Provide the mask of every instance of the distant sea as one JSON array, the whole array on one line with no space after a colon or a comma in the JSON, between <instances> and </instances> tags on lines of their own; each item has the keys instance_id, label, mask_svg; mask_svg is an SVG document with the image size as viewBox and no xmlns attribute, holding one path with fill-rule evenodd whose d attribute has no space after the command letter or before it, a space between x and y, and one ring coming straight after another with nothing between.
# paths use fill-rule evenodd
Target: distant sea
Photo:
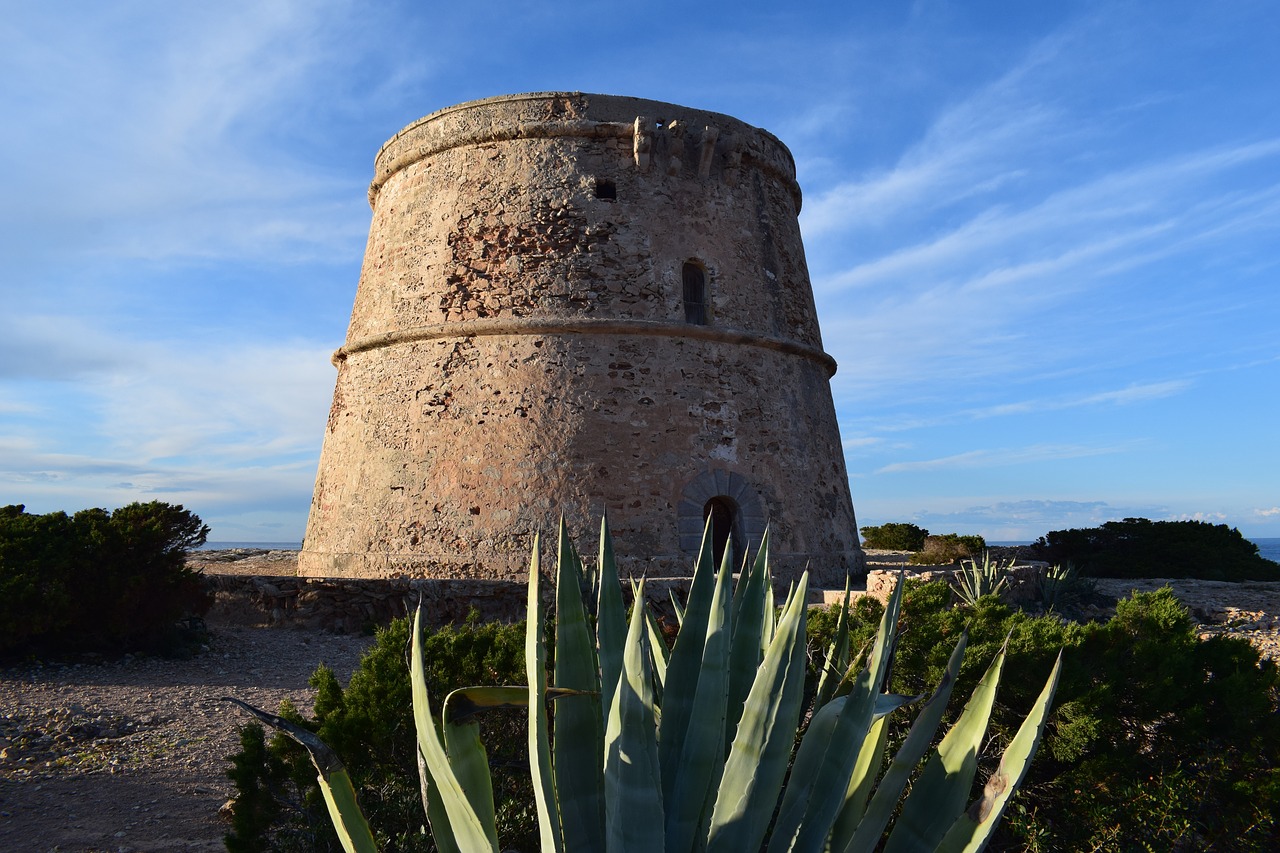
<instances>
[{"instance_id":1,"label":"distant sea","mask_svg":"<svg viewBox=\"0 0 1280 853\"><path fill-rule=\"evenodd\" d=\"M1258 546L1260 556L1266 559L1280 563L1280 538L1253 538L1249 540ZM987 544L994 546L1012 546L1033 544L1029 541L991 541Z\"/></svg>"},{"instance_id":2,"label":"distant sea","mask_svg":"<svg viewBox=\"0 0 1280 853\"><path fill-rule=\"evenodd\" d=\"M290 550L301 550L301 542L256 542L234 541L211 541L206 543L197 550L205 551L216 550L243 549Z\"/></svg>"},{"instance_id":3,"label":"distant sea","mask_svg":"<svg viewBox=\"0 0 1280 853\"><path fill-rule=\"evenodd\" d=\"M198 550L224 550L240 548L249 548L275 550L301 550L301 542L254 542L232 541L212 541L207 543ZM1260 557L1280 563L1280 538L1255 538L1250 540L1258 546ZM1008 546L1033 544L1029 541L991 541L987 544L995 546Z\"/></svg>"}]
</instances>

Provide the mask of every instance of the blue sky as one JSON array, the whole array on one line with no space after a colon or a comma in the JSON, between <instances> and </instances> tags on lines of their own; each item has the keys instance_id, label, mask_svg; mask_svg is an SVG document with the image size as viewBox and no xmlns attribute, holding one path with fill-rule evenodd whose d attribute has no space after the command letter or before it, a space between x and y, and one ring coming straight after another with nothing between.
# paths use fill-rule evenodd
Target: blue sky
<instances>
[{"instance_id":1,"label":"blue sky","mask_svg":"<svg viewBox=\"0 0 1280 853\"><path fill-rule=\"evenodd\" d=\"M1280 5L1264 2L642 3L215 2L7 2L0 24L0 417L0 503L25 503L33 513L157 499L187 505L213 526L212 540L301 540L335 373L327 357L343 341L370 219L365 192L378 146L414 118L465 100L524 91L571 90L638 95L727 113L776 133L794 153L805 198L801 219L826 348L840 364L833 386L859 522L911 521L933 530L1016 540L1128 516L1225 522L1254 537L1280 535Z\"/></svg>"}]
</instances>

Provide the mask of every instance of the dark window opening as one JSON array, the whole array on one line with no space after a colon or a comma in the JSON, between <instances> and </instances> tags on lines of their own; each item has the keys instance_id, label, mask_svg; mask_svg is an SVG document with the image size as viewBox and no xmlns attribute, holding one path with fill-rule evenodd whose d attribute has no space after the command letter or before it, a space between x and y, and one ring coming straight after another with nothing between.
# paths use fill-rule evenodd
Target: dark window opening
<instances>
[{"instance_id":1,"label":"dark window opening","mask_svg":"<svg viewBox=\"0 0 1280 853\"><path fill-rule=\"evenodd\" d=\"M705 270L697 264L688 261L683 267L682 275L683 281L683 299L685 315L685 321L690 324L701 325L708 325L708 313L706 279Z\"/></svg>"},{"instance_id":2,"label":"dark window opening","mask_svg":"<svg viewBox=\"0 0 1280 853\"><path fill-rule=\"evenodd\" d=\"M617 196L616 185L614 181L597 179L595 187L595 197L601 199L612 200L616 200Z\"/></svg>"},{"instance_id":3,"label":"dark window opening","mask_svg":"<svg viewBox=\"0 0 1280 853\"><path fill-rule=\"evenodd\" d=\"M714 497L704 505L703 514L705 524L709 518L711 530L711 543L717 568L723 560L726 550L732 547L731 558L739 549L735 534L736 508L730 499L723 497Z\"/></svg>"}]
</instances>

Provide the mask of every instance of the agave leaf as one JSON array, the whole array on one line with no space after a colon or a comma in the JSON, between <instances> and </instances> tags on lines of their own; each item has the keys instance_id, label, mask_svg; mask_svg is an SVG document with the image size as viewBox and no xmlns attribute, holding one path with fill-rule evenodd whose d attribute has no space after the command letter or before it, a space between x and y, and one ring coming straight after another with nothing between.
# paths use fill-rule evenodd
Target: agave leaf
<instances>
[{"instance_id":1,"label":"agave leaf","mask_svg":"<svg viewBox=\"0 0 1280 853\"><path fill-rule=\"evenodd\" d=\"M663 809L651 662L643 600L644 584L641 580L638 599L633 607L624 649L623 666L606 727L604 762L606 824L606 851L663 850Z\"/></svg>"},{"instance_id":2,"label":"agave leaf","mask_svg":"<svg viewBox=\"0 0 1280 853\"><path fill-rule=\"evenodd\" d=\"M724 770L710 825L707 850L711 853L738 853L759 848L773 813L788 765L801 703L806 662L805 621L808 578L807 572L785 605L774 640L760 665L741 715Z\"/></svg>"},{"instance_id":3,"label":"agave leaf","mask_svg":"<svg viewBox=\"0 0 1280 853\"><path fill-rule=\"evenodd\" d=\"M471 686L454 690L446 698L442 716L446 723L463 723L471 718L487 711L505 708L526 708L528 704L528 686ZM554 700L571 696L597 696L594 692L554 687L547 687L546 692L548 700Z\"/></svg>"},{"instance_id":4,"label":"agave leaf","mask_svg":"<svg viewBox=\"0 0 1280 853\"><path fill-rule=\"evenodd\" d=\"M496 850L496 826L484 824L478 816L451 765L444 744L432 715L426 685L421 642L421 608L415 612L412 634L410 669L414 719L419 749L425 762L433 786L438 792L447 820L449 834L460 848L470 851Z\"/></svg>"},{"instance_id":5,"label":"agave leaf","mask_svg":"<svg viewBox=\"0 0 1280 853\"><path fill-rule=\"evenodd\" d=\"M662 770L664 803L672 804L685 747L685 741L702 671L710 614L716 602L716 577L712 559L711 521L708 517L690 587L685 614L662 680L663 685L659 737L659 757Z\"/></svg>"},{"instance_id":6,"label":"agave leaf","mask_svg":"<svg viewBox=\"0 0 1280 853\"><path fill-rule=\"evenodd\" d=\"M354 789L346 769L333 772L327 779L322 777L320 787L333 825L344 850L348 853L364 853L364 851L377 851L369 829L357 803Z\"/></svg>"},{"instance_id":7,"label":"agave leaf","mask_svg":"<svg viewBox=\"0 0 1280 853\"><path fill-rule=\"evenodd\" d=\"M863 817L866 805L881 769L887 742L887 715L879 716L873 723L861 746L845 794L844 800L831 832L829 850L839 849L851 839Z\"/></svg>"},{"instance_id":8,"label":"agave leaf","mask_svg":"<svg viewBox=\"0 0 1280 853\"><path fill-rule=\"evenodd\" d=\"M597 632L598 654L601 676L601 703L602 725L607 718L621 670L624 641L627 628L621 590L607 517L602 518L598 559L600 580L597 607Z\"/></svg>"},{"instance_id":9,"label":"agave leaf","mask_svg":"<svg viewBox=\"0 0 1280 853\"><path fill-rule=\"evenodd\" d=\"M658 623L652 612L643 589L644 578L638 582L631 577L633 614L637 608L642 614L650 657L650 673L653 680L655 707L661 708L663 702L663 691L670 654Z\"/></svg>"},{"instance_id":10,"label":"agave leaf","mask_svg":"<svg viewBox=\"0 0 1280 853\"><path fill-rule=\"evenodd\" d=\"M779 811L771 851L817 851L821 849L842 808L856 761L880 706L883 714L909 700L904 697L881 697L880 686L886 681L901 606L902 584L898 584L887 603L867 667L859 674L852 690L842 701L832 723L830 715L824 715L823 728L812 737L807 733L798 752L793 772Z\"/></svg>"},{"instance_id":11,"label":"agave leaf","mask_svg":"<svg viewBox=\"0 0 1280 853\"><path fill-rule=\"evenodd\" d=\"M556 687L577 690L589 694L585 698L556 706L556 725L559 732L571 732L572 736L555 737L553 745L555 783L566 850L594 853L604 847L603 769L601 759L603 751L603 717L599 702L600 678L592 633L583 604L580 562L570 542L563 518L560 522L556 595L555 680Z\"/></svg>"},{"instance_id":12,"label":"agave leaf","mask_svg":"<svg viewBox=\"0 0 1280 853\"><path fill-rule=\"evenodd\" d=\"M777 624L781 617L781 613L776 606L775 599L775 593L770 572L766 568L764 591L764 603L763 607L765 616L762 626L761 644L760 651L761 657L766 652L777 630ZM794 581L788 587L787 599L794 593Z\"/></svg>"},{"instance_id":13,"label":"agave leaf","mask_svg":"<svg viewBox=\"0 0 1280 853\"><path fill-rule=\"evenodd\" d=\"M849 697L842 697L825 705L814 714L797 751L789 782L785 790L768 849L769 853L797 849L796 840L808 801L815 785L831 786L834 780L829 778L819 780L818 777L825 753L836 737L838 724L842 718L851 718L854 714L844 715L844 709L851 703ZM870 713L866 713L867 723L870 724ZM825 839L827 832L825 827L822 833ZM868 675L865 669L862 676Z\"/></svg>"},{"instance_id":14,"label":"agave leaf","mask_svg":"<svg viewBox=\"0 0 1280 853\"><path fill-rule=\"evenodd\" d=\"M528 754L539 821L541 850L559 853L563 850L562 835L552 764L546 698L546 678L545 649L542 630L544 615L540 592L540 535L535 534L529 572L525 646L526 672L528 683Z\"/></svg>"},{"instance_id":15,"label":"agave leaf","mask_svg":"<svg viewBox=\"0 0 1280 853\"><path fill-rule=\"evenodd\" d=\"M473 686L456 689L447 695L442 710L442 719L445 724L461 724L484 711L502 708L526 707L528 702L528 688L524 686Z\"/></svg>"},{"instance_id":16,"label":"agave leaf","mask_svg":"<svg viewBox=\"0 0 1280 853\"><path fill-rule=\"evenodd\" d=\"M491 827L490 840L494 849L497 845L496 822L492 783L486 752L479 736L478 724L473 720L468 722L443 724L444 742L450 765L478 819L488 832Z\"/></svg>"},{"instance_id":17,"label":"agave leaf","mask_svg":"<svg viewBox=\"0 0 1280 853\"><path fill-rule=\"evenodd\" d=\"M850 578L847 574L844 595L838 610L836 632L824 658L814 701L814 709L819 709L834 697L838 686L843 683L850 665L850 640L849 625L850 603Z\"/></svg>"},{"instance_id":18,"label":"agave leaf","mask_svg":"<svg viewBox=\"0 0 1280 853\"><path fill-rule=\"evenodd\" d=\"M726 723L726 743L731 742L745 701L751 688L762 658L761 647L762 639L766 634L765 622L773 620L772 609L767 600L772 593L768 567L769 532L766 528L761 546L751 567L740 576L734 592L732 641Z\"/></svg>"},{"instance_id":19,"label":"agave leaf","mask_svg":"<svg viewBox=\"0 0 1280 853\"><path fill-rule=\"evenodd\" d=\"M959 717L934 751L903 805L901 814L893 829L886 850L915 850L923 846L936 847L965 807L978 766L978 757L996 697L1006 655L1008 638L989 666Z\"/></svg>"},{"instance_id":20,"label":"agave leaf","mask_svg":"<svg viewBox=\"0 0 1280 853\"><path fill-rule=\"evenodd\" d=\"M856 833L846 850L873 850L881 839L911 775L927 751L940 723L959 672L967 642L967 635L963 633L952 654L938 686L933 694L921 709L904 740L878 784ZM909 850L928 849L909 845Z\"/></svg>"},{"instance_id":21,"label":"agave leaf","mask_svg":"<svg viewBox=\"0 0 1280 853\"><path fill-rule=\"evenodd\" d=\"M463 853L451 831L447 815L438 787L432 783L428 767L420 749L415 749L416 764L418 769L422 804L431 830L432 838L439 853Z\"/></svg>"},{"instance_id":22,"label":"agave leaf","mask_svg":"<svg viewBox=\"0 0 1280 853\"><path fill-rule=\"evenodd\" d=\"M963 812L936 848L944 853L979 851L984 847L998 824L1009 799L1019 786L1033 758L1041 738L1060 674L1061 651L1040 696L1003 753L999 766L986 783L982 796Z\"/></svg>"},{"instance_id":23,"label":"agave leaf","mask_svg":"<svg viewBox=\"0 0 1280 853\"><path fill-rule=\"evenodd\" d=\"M666 849L676 851L690 850L706 823L713 801L713 793L719 781L725 756L723 747L728 681L728 662L730 643L731 563L727 548L714 588L711 611L708 615L703 653L691 714L683 742L683 750L675 767L673 792L666 797ZM665 708L659 739L666 730ZM671 697L669 676L667 698Z\"/></svg>"},{"instance_id":24,"label":"agave leaf","mask_svg":"<svg viewBox=\"0 0 1280 853\"><path fill-rule=\"evenodd\" d=\"M351 780L338 756L314 733L280 716L266 712L233 697L223 697L223 700L234 704L264 723L286 734L305 748L318 772L318 781L333 824L345 851L349 853L376 853L376 846L367 822L359 808Z\"/></svg>"}]
</instances>

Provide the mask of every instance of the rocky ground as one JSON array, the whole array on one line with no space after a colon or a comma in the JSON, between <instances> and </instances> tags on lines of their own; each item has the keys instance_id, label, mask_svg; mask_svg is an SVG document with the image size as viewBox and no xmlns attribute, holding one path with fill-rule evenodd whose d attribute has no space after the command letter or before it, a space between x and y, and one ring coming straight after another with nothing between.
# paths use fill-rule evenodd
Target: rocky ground
<instances>
[{"instance_id":1,"label":"rocky ground","mask_svg":"<svg viewBox=\"0 0 1280 853\"><path fill-rule=\"evenodd\" d=\"M218 811L233 794L225 758L239 750L238 729L248 719L220 697L232 696L273 711L284 698L309 711L313 694L306 681L321 661L344 677L350 673L373 638L255 626L216 606L209 619L210 636L205 649L190 661L127 657L118 661L32 664L0 669L0 851L222 851L227 824ZM246 560L210 560L208 569L232 573L287 574L293 571L289 557L259 555Z\"/></svg>"},{"instance_id":2,"label":"rocky ground","mask_svg":"<svg viewBox=\"0 0 1280 853\"><path fill-rule=\"evenodd\" d=\"M215 607L209 618L211 633L206 649L188 661L127 657L123 660L30 664L0 669L0 851L220 851L227 825L218 812L232 794L225 757L238 750L237 730L247 720L221 697L230 695L271 710L284 698L309 711L313 695L306 680L321 661L347 676L372 638L261 626L230 609ZM1198 581L1171 581L1174 588L1201 621L1203 634L1231 632L1248 638L1271 657L1280 658L1280 584L1220 584ZM200 567L207 572L292 575L293 555L287 552L226 552L202 554ZM1161 581L1106 581L1099 590L1120 598L1133 589L1156 588Z\"/></svg>"}]
</instances>

